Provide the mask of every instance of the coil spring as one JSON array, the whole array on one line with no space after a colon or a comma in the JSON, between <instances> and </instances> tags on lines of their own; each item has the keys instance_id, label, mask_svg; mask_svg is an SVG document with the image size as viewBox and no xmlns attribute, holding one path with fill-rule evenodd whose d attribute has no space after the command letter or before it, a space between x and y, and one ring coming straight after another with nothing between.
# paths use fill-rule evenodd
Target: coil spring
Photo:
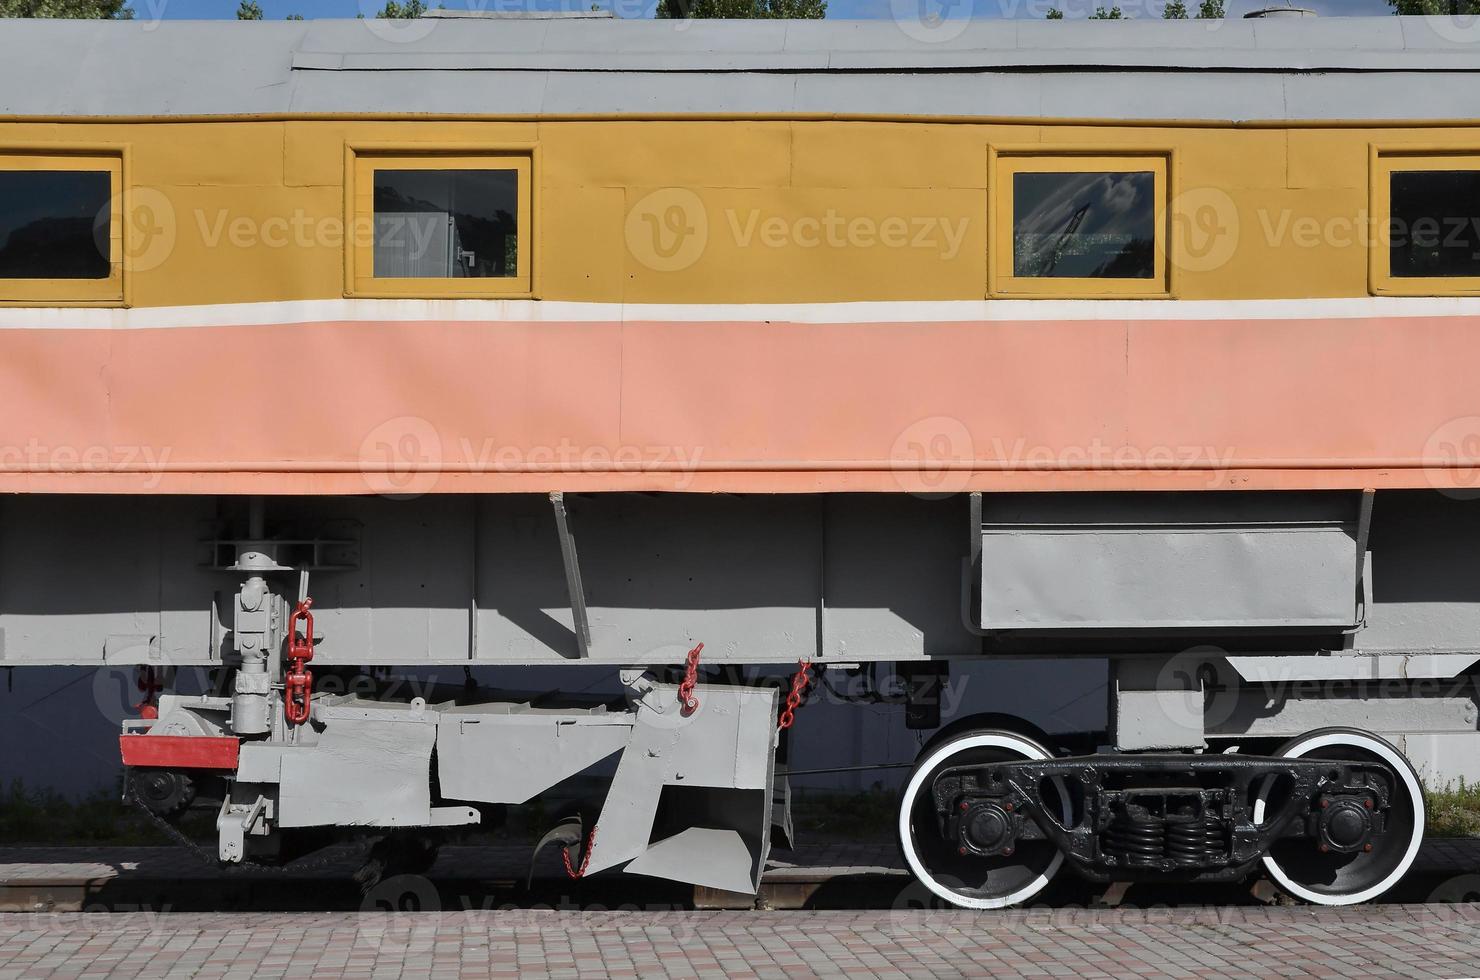
<instances>
[{"instance_id":1,"label":"coil spring","mask_svg":"<svg viewBox=\"0 0 1480 980\"><path fill-rule=\"evenodd\" d=\"M1125 858L1133 863L1160 860L1165 852L1167 826L1163 820L1137 820L1121 817L1105 831L1104 849L1117 856Z\"/></svg>"},{"instance_id":2,"label":"coil spring","mask_svg":"<svg viewBox=\"0 0 1480 980\"><path fill-rule=\"evenodd\" d=\"M1167 828L1166 841L1166 853L1180 866L1206 866L1217 863L1226 857L1225 829L1222 822L1208 815L1202 821L1173 824Z\"/></svg>"}]
</instances>

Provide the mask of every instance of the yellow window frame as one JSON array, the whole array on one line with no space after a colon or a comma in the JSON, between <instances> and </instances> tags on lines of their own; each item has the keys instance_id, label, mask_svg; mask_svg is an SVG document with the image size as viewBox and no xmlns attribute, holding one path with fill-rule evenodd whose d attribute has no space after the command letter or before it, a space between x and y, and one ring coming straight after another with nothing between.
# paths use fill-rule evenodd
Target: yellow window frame
<instances>
[{"instance_id":1,"label":"yellow window frame","mask_svg":"<svg viewBox=\"0 0 1480 980\"><path fill-rule=\"evenodd\" d=\"M1392 276L1391 271L1391 177L1394 172L1436 170L1480 170L1480 149L1436 146L1386 146L1372 145L1371 152L1370 212L1373 233L1368 236L1369 272L1369 289L1375 295L1420 296L1456 296L1480 294L1480 276L1447 276L1425 277Z\"/></svg>"},{"instance_id":2,"label":"yellow window frame","mask_svg":"<svg viewBox=\"0 0 1480 980\"><path fill-rule=\"evenodd\" d=\"M534 256L535 172L536 153L533 145L503 146L395 146L359 145L346 148L346 220L351 232L345 247L347 297L452 299L459 298L534 298L537 284ZM429 277L379 278L374 275L374 171L382 170L511 170L517 173L518 187L515 277L457 278Z\"/></svg>"},{"instance_id":3,"label":"yellow window frame","mask_svg":"<svg viewBox=\"0 0 1480 980\"><path fill-rule=\"evenodd\" d=\"M124 212L123 153L117 149L80 152L60 152L61 148L49 147L43 150L0 148L0 172L62 171L105 172L110 178L109 274L106 278L90 279L65 278L49 279L0 278L0 306L119 306L125 303L124 278Z\"/></svg>"},{"instance_id":4,"label":"yellow window frame","mask_svg":"<svg viewBox=\"0 0 1480 980\"><path fill-rule=\"evenodd\" d=\"M996 298L1092 299L1105 298L1170 298L1173 292L1168 251L1169 203L1172 199L1172 152L1137 150L1123 153L1106 150L1038 145L1024 148L993 148L989 149L988 198L990 236L988 246L988 297ZM1013 177L1019 173L1091 173L1096 172L1152 172L1155 190L1154 231L1154 276L1146 279L1062 277L1018 277L1013 274L1014 214Z\"/></svg>"}]
</instances>

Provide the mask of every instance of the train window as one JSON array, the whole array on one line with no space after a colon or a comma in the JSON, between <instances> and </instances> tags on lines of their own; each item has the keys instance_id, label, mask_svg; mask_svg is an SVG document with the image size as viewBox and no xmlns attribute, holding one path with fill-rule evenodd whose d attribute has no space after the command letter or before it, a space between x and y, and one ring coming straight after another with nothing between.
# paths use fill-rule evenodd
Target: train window
<instances>
[{"instance_id":1,"label":"train window","mask_svg":"<svg viewBox=\"0 0 1480 980\"><path fill-rule=\"evenodd\" d=\"M26 155L0 156L0 303L11 305L114 303L122 301L121 242L121 162L118 158Z\"/></svg>"},{"instance_id":2,"label":"train window","mask_svg":"<svg viewBox=\"0 0 1480 980\"><path fill-rule=\"evenodd\" d=\"M1140 172L1043 173L1021 171L1013 175L1013 276L1040 278L1154 278L1154 173Z\"/></svg>"},{"instance_id":3,"label":"train window","mask_svg":"<svg viewBox=\"0 0 1480 980\"><path fill-rule=\"evenodd\" d=\"M1030 154L999 154L994 165L992 250L989 256L993 294L1070 297L1166 295L1167 289L1165 249L1166 158Z\"/></svg>"},{"instance_id":4,"label":"train window","mask_svg":"<svg viewBox=\"0 0 1480 980\"><path fill-rule=\"evenodd\" d=\"M1390 274L1396 277L1480 276L1480 237L1476 227L1480 220L1480 170L1420 171L1396 171L1390 175L1391 206L1390 217Z\"/></svg>"},{"instance_id":5,"label":"train window","mask_svg":"<svg viewBox=\"0 0 1480 980\"><path fill-rule=\"evenodd\" d=\"M1397 152L1377 155L1373 173L1372 200L1377 232L1372 238L1370 276L1373 292L1415 295L1442 295L1480 292L1480 156L1464 153L1421 154Z\"/></svg>"},{"instance_id":6,"label":"train window","mask_svg":"<svg viewBox=\"0 0 1480 980\"><path fill-rule=\"evenodd\" d=\"M510 170L376 170L374 177L374 275L378 278L465 278L516 277L518 266L517 245L518 173Z\"/></svg>"},{"instance_id":7,"label":"train window","mask_svg":"<svg viewBox=\"0 0 1480 980\"><path fill-rule=\"evenodd\" d=\"M357 156L353 183L357 224L350 288L357 295L448 297L512 296L530 293L530 157L513 154L479 155Z\"/></svg>"}]
</instances>

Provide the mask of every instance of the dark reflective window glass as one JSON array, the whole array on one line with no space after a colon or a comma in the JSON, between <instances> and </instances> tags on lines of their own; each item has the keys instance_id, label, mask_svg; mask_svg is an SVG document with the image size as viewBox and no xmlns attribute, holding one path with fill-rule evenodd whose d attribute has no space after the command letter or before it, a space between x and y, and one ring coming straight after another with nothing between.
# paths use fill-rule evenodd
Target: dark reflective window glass
<instances>
[{"instance_id":1,"label":"dark reflective window glass","mask_svg":"<svg viewBox=\"0 0 1480 980\"><path fill-rule=\"evenodd\" d=\"M1038 173L1020 172L1013 174L1013 275L1019 277L1146 279L1155 278L1155 173L1147 172Z\"/></svg>"},{"instance_id":2,"label":"dark reflective window glass","mask_svg":"<svg viewBox=\"0 0 1480 980\"><path fill-rule=\"evenodd\" d=\"M1390 275L1397 277L1480 276L1480 171L1404 171L1391 173Z\"/></svg>"},{"instance_id":3,"label":"dark reflective window glass","mask_svg":"<svg viewBox=\"0 0 1480 980\"><path fill-rule=\"evenodd\" d=\"M106 279L110 276L109 237L111 178L105 171L0 171L0 279Z\"/></svg>"},{"instance_id":4,"label":"dark reflective window glass","mask_svg":"<svg viewBox=\"0 0 1480 980\"><path fill-rule=\"evenodd\" d=\"M512 277L517 275L518 172L511 170L376 170L374 184L374 276L385 278L473 278Z\"/></svg>"}]
</instances>

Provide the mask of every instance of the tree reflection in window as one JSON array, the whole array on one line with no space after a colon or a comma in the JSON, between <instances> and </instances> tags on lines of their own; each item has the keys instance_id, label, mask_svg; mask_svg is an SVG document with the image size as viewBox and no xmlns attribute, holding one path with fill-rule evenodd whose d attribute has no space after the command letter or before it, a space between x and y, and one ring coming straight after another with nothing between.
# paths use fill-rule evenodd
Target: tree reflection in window
<instances>
[{"instance_id":1,"label":"tree reflection in window","mask_svg":"<svg viewBox=\"0 0 1480 980\"><path fill-rule=\"evenodd\" d=\"M1155 275L1155 176L1153 172L1019 173L1013 174L1013 273L1015 277L1062 278L1152 279Z\"/></svg>"},{"instance_id":2,"label":"tree reflection in window","mask_svg":"<svg viewBox=\"0 0 1480 980\"><path fill-rule=\"evenodd\" d=\"M517 247L518 173L513 170L376 170L374 182L374 276L382 278L500 278L517 276Z\"/></svg>"},{"instance_id":3,"label":"tree reflection in window","mask_svg":"<svg viewBox=\"0 0 1480 980\"><path fill-rule=\"evenodd\" d=\"M111 178L107 171L0 170L0 279L107 279L111 273L109 250Z\"/></svg>"}]
</instances>

